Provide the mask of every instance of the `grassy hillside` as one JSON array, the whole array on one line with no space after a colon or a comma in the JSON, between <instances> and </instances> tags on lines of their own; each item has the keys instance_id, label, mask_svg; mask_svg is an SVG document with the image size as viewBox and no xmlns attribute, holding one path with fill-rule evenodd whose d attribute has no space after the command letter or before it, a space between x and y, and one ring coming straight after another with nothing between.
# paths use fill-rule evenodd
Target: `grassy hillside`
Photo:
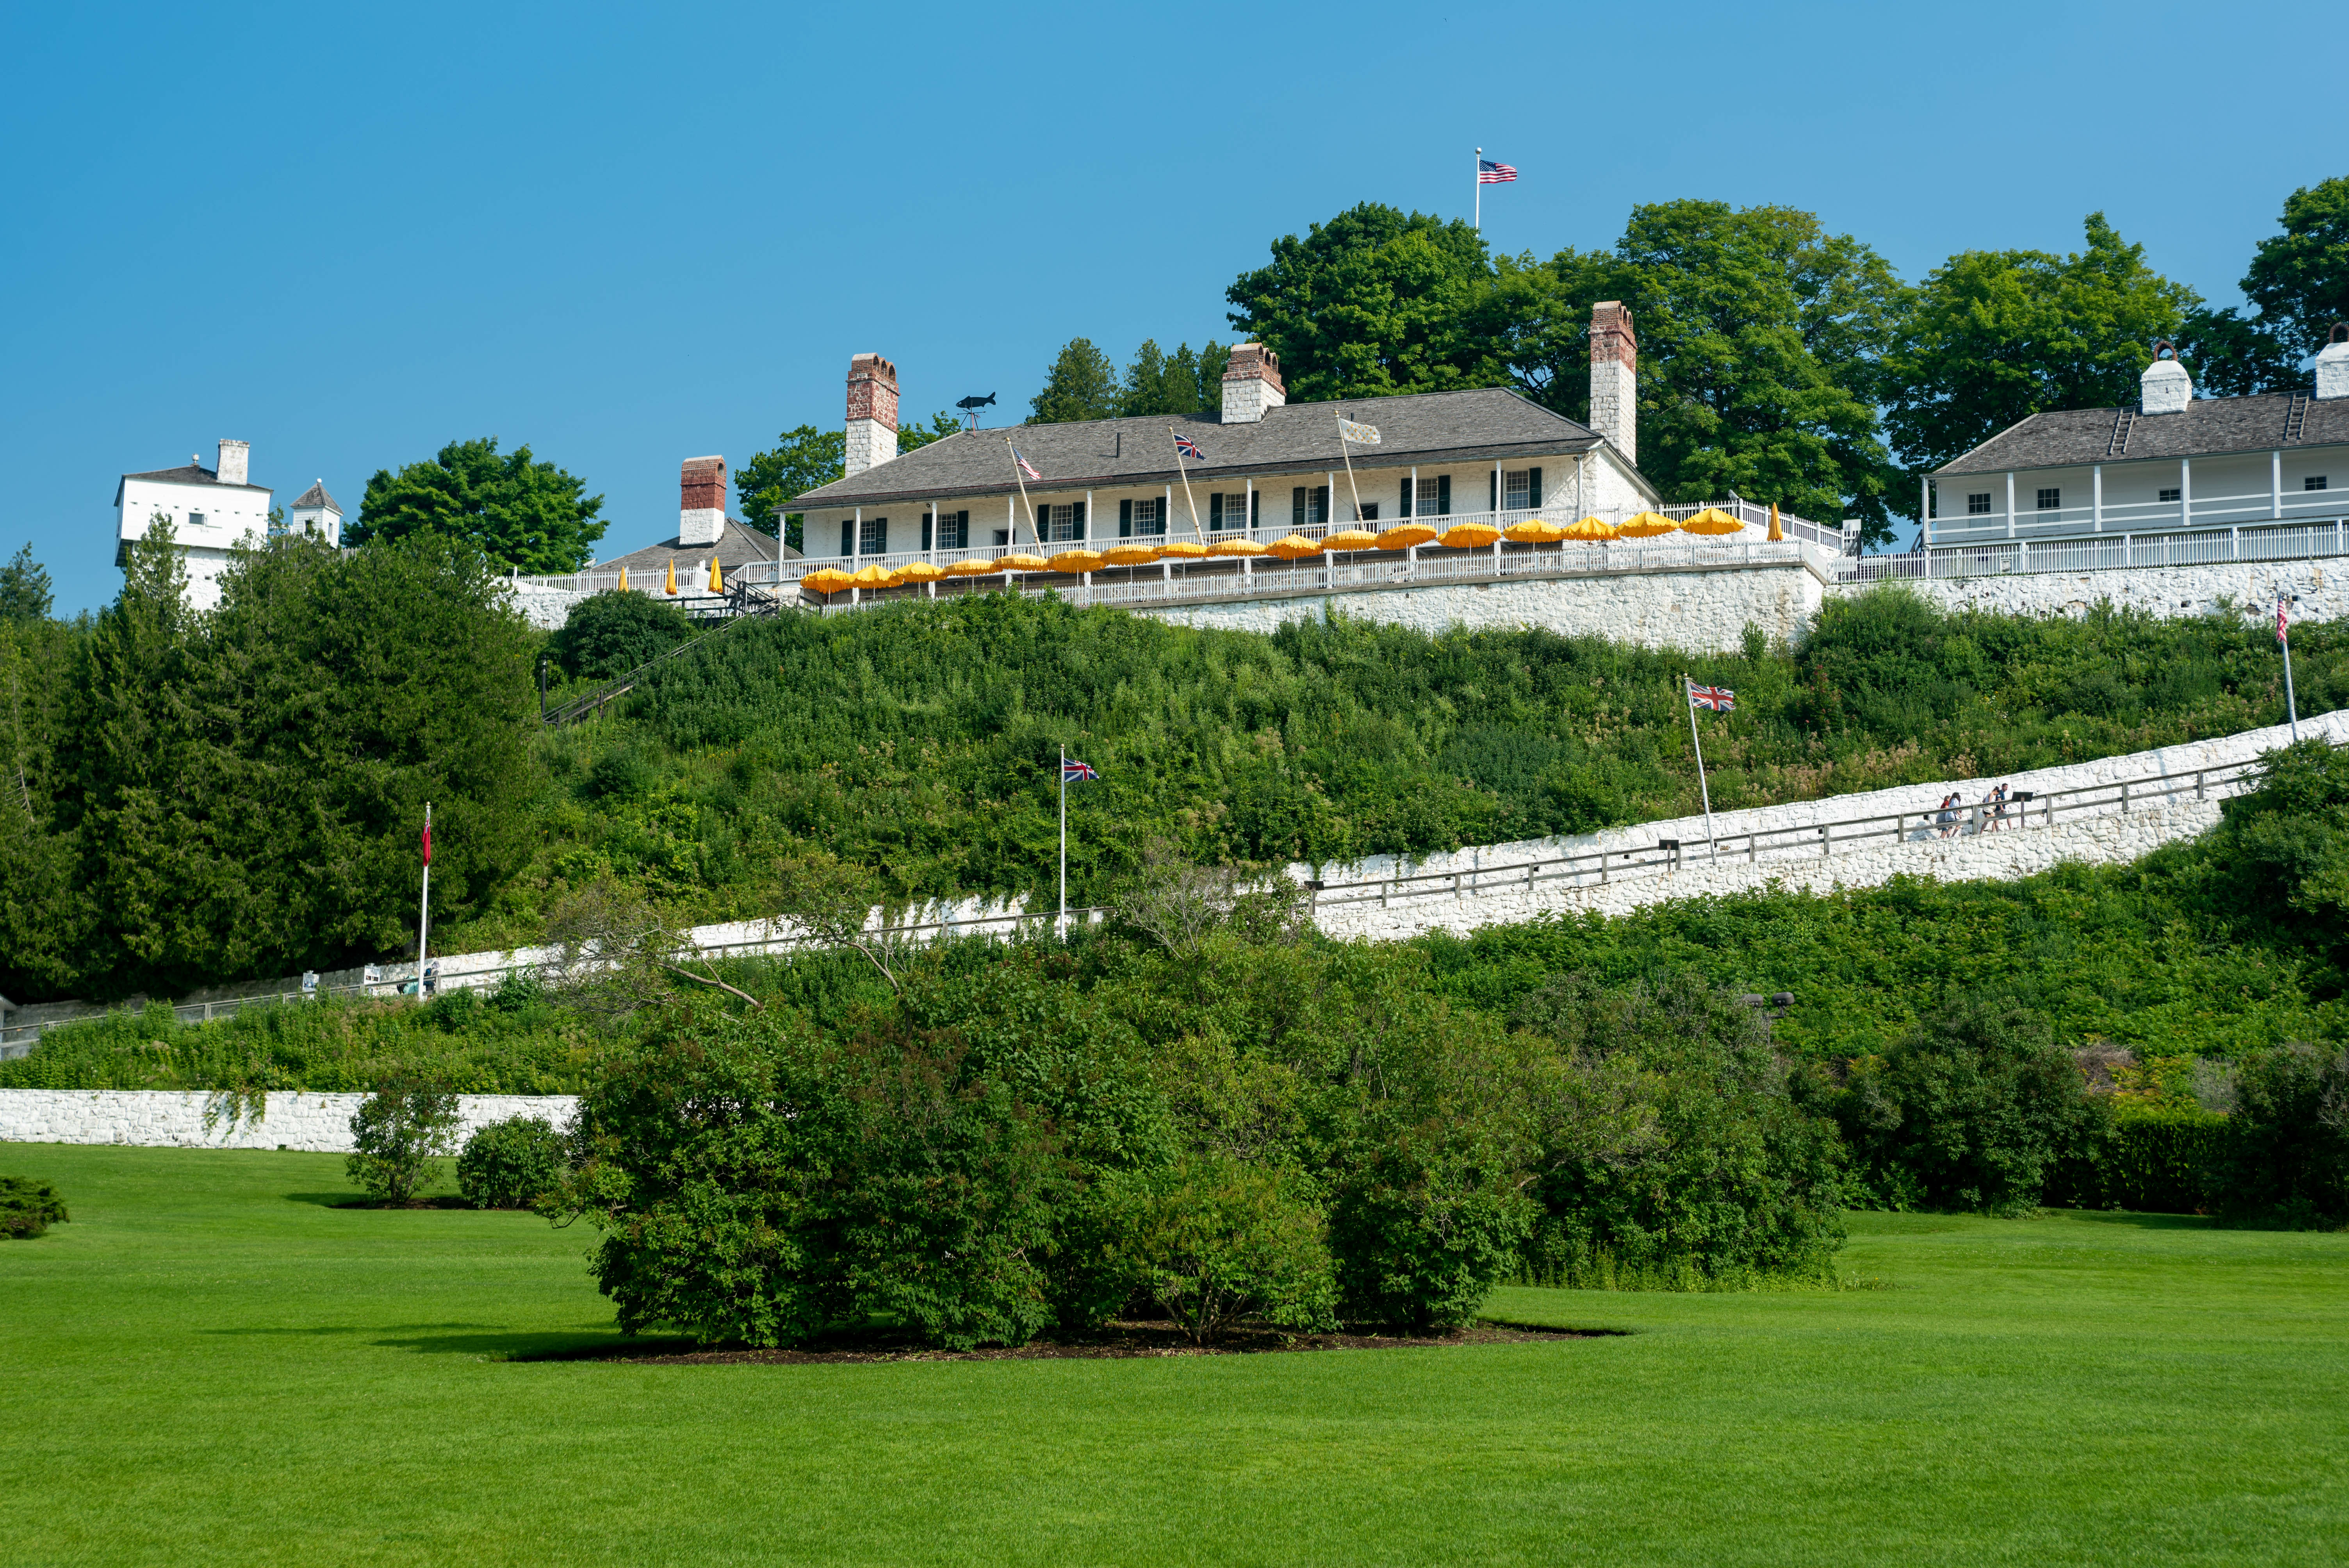
<instances>
[{"instance_id":1,"label":"grassy hillside","mask_svg":"<svg viewBox=\"0 0 2349 1568\"><path fill-rule=\"evenodd\" d=\"M607 872L641 883L696 918L757 910L762 870L777 857L815 844L877 870L901 896L1042 890L1055 873L1053 762L1061 744L1102 771L1070 797L1071 896L1103 897L1158 838L1196 861L1277 862L1433 850L1671 816L1698 807L1678 677L1683 670L1739 690L1738 712L1704 720L1714 805L1733 807L2046 766L2282 721L2282 673L2264 624L2227 617L2170 622L2106 613L2079 621L1941 613L1892 590L1828 606L1816 637L1794 655L1751 639L1740 655L1698 659L1534 631L1425 635L1343 619L1268 635L1176 628L1117 612L993 595L740 626L704 653L663 667L614 715L543 738L540 849L487 920L444 931L446 941L484 946L529 932L549 896ZM2311 625L2294 651L2303 711L2349 704L2349 633Z\"/></svg>"}]
</instances>

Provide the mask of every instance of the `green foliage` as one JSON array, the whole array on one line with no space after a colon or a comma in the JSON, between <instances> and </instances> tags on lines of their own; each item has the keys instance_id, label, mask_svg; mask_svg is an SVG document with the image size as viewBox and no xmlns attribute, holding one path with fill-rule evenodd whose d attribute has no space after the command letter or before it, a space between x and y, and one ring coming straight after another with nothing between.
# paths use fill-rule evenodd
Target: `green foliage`
<instances>
[{"instance_id":1,"label":"green foliage","mask_svg":"<svg viewBox=\"0 0 2349 1568\"><path fill-rule=\"evenodd\" d=\"M1145 339L1124 374L1116 412L1124 417L1216 414L1221 409L1221 378L1228 362L1229 349L1210 339L1195 353L1185 341L1170 355L1162 350L1154 339Z\"/></svg>"},{"instance_id":2,"label":"green foliage","mask_svg":"<svg viewBox=\"0 0 2349 1568\"><path fill-rule=\"evenodd\" d=\"M519 1115L481 1126L468 1138L457 1160L456 1173L460 1191L473 1207L487 1209L520 1209L531 1207L560 1190L568 1170L568 1145L563 1135L544 1118Z\"/></svg>"},{"instance_id":3,"label":"green foliage","mask_svg":"<svg viewBox=\"0 0 2349 1568\"><path fill-rule=\"evenodd\" d=\"M823 429L805 424L780 434L774 448L758 453L734 471L733 478L739 505L748 524L771 535L779 532L789 548L804 550L802 514L781 514L784 501L842 478L845 469L845 429Z\"/></svg>"},{"instance_id":4,"label":"green foliage","mask_svg":"<svg viewBox=\"0 0 2349 1568\"><path fill-rule=\"evenodd\" d=\"M1048 371L1045 384L1032 401L1029 423L1057 423L1109 418L1119 413L1119 385L1115 365L1088 339L1077 336L1065 345Z\"/></svg>"},{"instance_id":5,"label":"green foliage","mask_svg":"<svg viewBox=\"0 0 2349 1568\"><path fill-rule=\"evenodd\" d=\"M461 1119L457 1095L448 1090L414 1083L397 1083L379 1088L353 1112L349 1124L355 1146L346 1163L347 1176L381 1204L406 1205L439 1178L440 1160L450 1153Z\"/></svg>"},{"instance_id":6,"label":"green foliage","mask_svg":"<svg viewBox=\"0 0 2349 1568\"><path fill-rule=\"evenodd\" d=\"M2124 1105L2106 1107L2091 1101L2095 1110L2076 1153L2052 1175L2046 1201L2081 1207L2158 1212L2203 1212L2225 1202L2234 1147L2235 1126L2229 1116L2191 1105Z\"/></svg>"},{"instance_id":7,"label":"green foliage","mask_svg":"<svg viewBox=\"0 0 2349 1568\"><path fill-rule=\"evenodd\" d=\"M2233 1161L2226 1188L2225 1204L2237 1213L2301 1228L2338 1228L2349 1222L2349 1052L2337 1044L2296 1043L2248 1058L2238 1076Z\"/></svg>"},{"instance_id":8,"label":"green foliage","mask_svg":"<svg viewBox=\"0 0 2349 1568\"><path fill-rule=\"evenodd\" d=\"M1154 1187L1132 1200L1122 1249L1135 1279L1195 1341L1214 1341L1237 1320L1251 1318L1287 1331L1311 1332L1335 1328L1336 1286L1320 1212L1283 1188L1278 1175L1219 1153L1185 1157Z\"/></svg>"},{"instance_id":9,"label":"green foliage","mask_svg":"<svg viewBox=\"0 0 2349 1568\"><path fill-rule=\"evenodd\" d=\"M684 642L694 634L694 624L675 603L646 593L612 591L588 596L571 607L563 627L549 640L549 646L561 668L575 680L608 681L624 675Z\"/></svg>"},{"instance_id":10,"label":"green foliage","mask_svg":"<svg viewBox=\"0 0 2349 1568\"><path fill-rule=\"evenodd\" d=\"M2063 256L2037 251L1967 252L1952 257L1926 278L1886 365L1886 429L1914 472L1937 468L2033 412L2133 405L2156 338L2173 338L2199 296L2146 265L2142 245L2128 244L2099 211L2085 219L2085 250Z\"/></svg>"},{"instance_id":11,"label":"green foliage","mask_svg":"<svg viewBox=\"0 0 2349 1568\"><path fill-rule=\"evenodd\" d=\"M65 1202L54 1182L34 1178L0 1176L0 1235L14 1239L34 1239L46 1233L49 1224L67 1222L70 1217Z\"/></svg>"},{"instance_id":12,"label":"green foliage","mask_svg":"<svg viewBox=\"0 0 2349 1568\"><path fill-rule=\"evenodd\" d=\"M52 583L48 572L33 558L31 544L26 543L0 570L0 623L45 619L49 615L53 603Z\"/></svg>"},{"instance_id":13,"label":"green foliage","mask_svg":"<svg viewBox=\"0 0 2349 1568\"><path fill-rule=\"evenodd\" d=\"M2284 204L2278 233L2261 241L2240 286L2259 313L2246 320L2233 309L2192 312L2183 333L2180 356L2190 361L2201 387L2228 395L2302 388L2307 383L2299 361L2322 349L2334 323L2349 318L2349 178L2335 178L2294 191Z\"/></svg>"},{"instance_id":14,"label":"green foliage","mask_svg":"<svg viewBox=\"0 0 2349 1568\"><path fill-rule=\"evenodd\" d=\"M472 546L497 566L533 573L569 573L587 564L606 525L599 517L603 497L584 497L585 482L550 463L536 461L527 445L501 457L495 437L448 443L430 461L409 464L396 472L379 469L368 481L358 515L346 528L346 542L357 546L429 534Z\"/></svg>"},{"instance_id":15,"label":"green foliage","mask_svg":"<svg viewBox=\"0 0 2349 1568\"><path fill-rule=\"evenodd\" d=\"M2313 738L2263 756L2266 776L2260 789L2225 801L2219 860L2225 868L2240 916L2271 921L2323 946L2337 948L2349 939L2349 756L2321 738Z\"/></svg>"}]
</instances>

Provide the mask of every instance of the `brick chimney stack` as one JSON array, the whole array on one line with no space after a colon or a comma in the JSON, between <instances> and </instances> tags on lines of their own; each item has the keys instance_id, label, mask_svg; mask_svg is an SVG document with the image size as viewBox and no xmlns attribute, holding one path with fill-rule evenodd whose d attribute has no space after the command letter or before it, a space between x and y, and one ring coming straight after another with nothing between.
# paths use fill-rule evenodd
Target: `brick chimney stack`
<instances>
[{"instance_id":1,"label":"brick chimney stack","mask_svg":"<svg viewBox=\"0 0 2349 1568\"><path fill-rule=\"evenodd\" d=\"M1589 333L1590 353L1589 420L1591 427L1636 467L1636 344L1630 311L1619 302L1609 301L1594 304Z\"/></svg>"},{"instance_id":2,"label":"brick chimney stack","mask_svg":"<svg viewBox=\"0 0 2349 1568\"><path fill-rule=\"evenodd\" d=\"M1222 423L1258 423L1269 410L1285 406L1285 388L1280 377L1277 353L1258 343L1244 343L1233 346L1222 383Z\"/></svg>"},{"instance_id":3,"label":"brick chimney stack","mask_svg":"<svg viewBox=\"0 0 2349 1568\"><path fill-rule=\"evenodd\" d=\"M216 482L226 485L248 485L249 441L223 438L219 441L216 469Z\"/></svg>"},{"instance_id":4,"label":"brick chimney stack","mask_svg":"<svg viewBox=\"0 0 2349 1568\"><path fill-rule=\"evenodd\" d=\"M875 354L859 354L853 357L846 387L846 433L845 474L852 476L893 459L897 455L898 386L895 364Z\"/></svg>"},{"instance_id":5,"label":"brick chimney stack","mask_svg":"<svg viewBox=\"0 0 2349 1568\"><path fill-rule=\"evenodd\" d=\"M686 459L681 465L678 543L688 546L705 546L718 544L724 532L728 469L723 456L709 456Z\"/></svg>"}]
</instances>

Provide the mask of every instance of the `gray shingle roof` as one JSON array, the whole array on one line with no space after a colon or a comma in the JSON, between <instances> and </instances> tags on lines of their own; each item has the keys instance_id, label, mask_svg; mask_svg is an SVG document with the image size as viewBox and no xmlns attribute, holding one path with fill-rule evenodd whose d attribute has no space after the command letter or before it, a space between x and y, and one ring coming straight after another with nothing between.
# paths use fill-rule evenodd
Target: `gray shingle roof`
<instances>
[{"instance_id":1,"label":"gray shingle roof","mask_svg":"<svg viewBox=\"0 0 2349 1568\"><path fill-rule=\"evenodd\" d=\"M323 507L332 509L339 514L343 510L326 490L322 480L316 482L292 503L296 508Z\"/></svg>"},{"instance_id":2,"label":"gray shingle roof","mask_svg":"<svg viewBox=\"0 0 2349 1568\"><path fill-rule=\"evenodd\" d=\"M121 478L167 482L218 485L219 481L215 470L191 464L168 469L123 474ZM247 484L243 486L228 485L220 488L265 490L267 487Z\"/></svg>"},{"instance_id":3,"label":"gray shingle roof","mask_svg":"<svg viewBox=\"0 0 2349 1568\"><path fill-rule=\"evenodd\" d=\"M684 545L674 538L595 564L594 571L626 569L632 572L665 571L671 559L678 562L681 570L688 564L701 565L714 553L724 569L730 571L749 562L776 560L781 545L779 540L730 518L717 545Z\"/></svg>"},{"instance_id":4,"label":"gray shingle roof","mask_svg":"<svg viewBox=\"0 0 2349 1568\"><path fill-rule=\"evenodd\" d=\"M2149 416L2111 407L2044 412L2021 421L1934 472L1950 476L2147 459L2170 459L2349 443L2349 399L2312 400L2303 393L2276 393L2245 397L2197 399L2180 413ZM2284 440L2294 402L2305 405L2297 440ZM2126 447L2117 447L2115 434L2126 417Z\"/></svg>"},{"instance_id":5,"label":"gray shingle roof","mask_svg":"<svg viewBox=\"0 0 2349 1568\"><path fill-rule=\"evenodd\" d=\"M1218 415L1153 416L968 431L949 436L884 464L793 498L792 510L924 499L999 495L1015 488L1006 437L1042 472L1047 489L1179 482L1168 427L1197 441L1205 459L1185 464L1193 483L1343 466L1333 417L1339 413L1380 428L1381 444L1351 449L1356 465L1438 464L1587 450L1601 444L1598 434L1505 387L1287 405L1253 424L1222 424Z\"/></svg>"}]
</instances>

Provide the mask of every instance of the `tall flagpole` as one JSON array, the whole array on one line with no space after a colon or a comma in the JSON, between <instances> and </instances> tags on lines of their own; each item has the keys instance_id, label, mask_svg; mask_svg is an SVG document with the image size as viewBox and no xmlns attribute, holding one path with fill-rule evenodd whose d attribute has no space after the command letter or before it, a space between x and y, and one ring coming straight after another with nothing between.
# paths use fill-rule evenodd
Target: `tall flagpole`
<instances>
[{"instance_id":1,"label":"tall flagpole","mask_svg":"<svg viewBox=\"0 0 2349 1568\"><path fill-rule=\"evenodd\" d=\"M430 803L427 801L423 834L424 859L419 909L419 932L418 970L418 995L422 996L425 985L425 970L429 941L429 905L431 809Z\"/></svg>"},{"instance_id":2,"label":"tall flagpole","mask_svg":"<svg viewBox=\"0 0 2349 1568\"><path fill-rule=\"evenodd\" d=\"M1040 545L1042 542L1033 506L1025 490L1024 474L1020 469L1019 457L1008 435L1005 439L1008 453L1014 458L1015 480L1018 484L1022 501L1030 513L1032 541ZM1016 537L1011 542L1016 547Z\"/></svg>"},{"instance_id":3,"label":"tall flagpole","mask_svg":"<svg viewBox=\"0 0 2349 1568\"><path fill-rule=\"evenodd\" d=\"M1195 498L1187 478L1187 470L1184 464L1181 449L1178 443L1174 449L1179 472L1182 478L1195 538L1204 544L1204 534L1199 522ZM1176 438L1173 427L1168 427L1171 440Z\"/></svg>"},{"instance_id":4,"label":"tall flagpole","mask_svg":"<svg viewBox=\"0 0 2349 1568\"><path fill-rule=\"evenodd\" d=\"M1481 189L1482 149L1478 146L1475 150L1475 166L1471 172L1475 182L1475 228L1481 233Z\"/></svg>"},{"instance_id":5,"label":"tall flagpole","mask_svg":"<svg viewBox=\"0 0 2349 1568\"><path fill-rule=\"evenodd\" d=\"M1060 823L1059 911L1058 924L1059 939L1065 943L1067 931L1066 841L1066 808L1067 760L1064 742L1060 746Z\"/></svg>"},{"instance_id":6,"label":"tall flagpole","mask_svg":"<svg viewBox=\"0 0 2349 1568\"><path fill-rule=\"evenodd\" d=\"M2292 741L2296 744L2300 738L2297 728L2296 698L2293 688L2287 625L2287 597L2279 593L2277 605L2277 626L2279 642L2282 648L2287 690L2288 714Z\"/></svg>"},{"instance_id":7,"label":"tall flagpole","mask_svg":"<svg viewBox=\"0 0 2349 1568\"><path fill-rule=\"evenodd\" d=\"M1337 415L1339 421L1341 453L1349 478L1349 485L1355 510L1355 521L1358 525L1361 519L1361 512L1355 476L1350 465L1350 444L1345 436L1344 427L1346 423L1341 407Z\"/></svg>"},{"instance_id":8,"label":"tall flagpole","mask_svg":"<svg viewBox=\"0 0 2349 1568\"><path fill-rule=\"evenodd\" d=\"M1692 679L1683 673L1683 698L1688 709L1697 768L1708 832L1709 860L1717 859L1717 846L1715 842L1713 822L1709 801L1709 786L1705 779L1699 733L1692 694Z\"/></svg>"}]
</instances>

